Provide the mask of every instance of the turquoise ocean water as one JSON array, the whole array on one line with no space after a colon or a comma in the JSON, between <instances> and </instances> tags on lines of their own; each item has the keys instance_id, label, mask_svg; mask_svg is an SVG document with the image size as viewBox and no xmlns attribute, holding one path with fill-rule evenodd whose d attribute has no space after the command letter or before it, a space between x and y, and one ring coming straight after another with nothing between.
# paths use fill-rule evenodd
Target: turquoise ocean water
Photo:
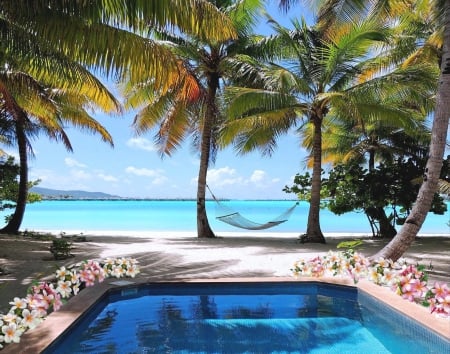
<instances>
[{"instance_id":1,"label":"turquoise ocean water","mask_svg":"<svg viewBox=\"0 0 450 354\"><path fill-rule=\"evenodd\" d=\"M151 232L185 232L196 233L196 201L145 200L55 200L41 202L28 205L22 225L21 230L61 232L91 233L108 235L117 234L127 234ZM362 234L371 235L370 226L364 214L354 212L337 216L326 210L322 210L320 215L322 231L329 235L333 234L340 235ZM222 202L228 207L239 212L252 221L264 223L272 220L294 205L296 201L245 201L235 200ZM288 233L301 234L305 232L308 212L308 203L302 201L296 208L288 221L265 231L257 231L257 233ZM443 215L429 214L421 230L420 235L450 235L450 211ZM250 233L249 231L230 226L216 219L217 203L213 201L207 201L207 210L211 227L217 234L224 233Z\"/></svg>"}]
</instances>

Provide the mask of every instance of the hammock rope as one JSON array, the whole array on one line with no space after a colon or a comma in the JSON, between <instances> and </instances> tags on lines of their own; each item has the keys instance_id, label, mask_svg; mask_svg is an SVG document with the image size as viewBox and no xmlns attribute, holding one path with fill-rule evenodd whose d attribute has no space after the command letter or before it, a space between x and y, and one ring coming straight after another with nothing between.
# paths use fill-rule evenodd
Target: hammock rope
<instances>
[{"instance_id":1,"label":"hammock rope","mask_svg":"<svg viewBox=\"0 0 450 354\"><path fill-rule=\"evenodd\" d=\"M245 229L250 230L262 230L270 228L278 225L287 221L294 210L298 204L298 202L274 219L265 223L260 223L254 222L246 218L239 213L233 210L225 205L217 199L210 189L208 185L206 186L214 200L217 204L216 213L217 214L216 219L236 227Z\"/></svg>"}]
</instances>

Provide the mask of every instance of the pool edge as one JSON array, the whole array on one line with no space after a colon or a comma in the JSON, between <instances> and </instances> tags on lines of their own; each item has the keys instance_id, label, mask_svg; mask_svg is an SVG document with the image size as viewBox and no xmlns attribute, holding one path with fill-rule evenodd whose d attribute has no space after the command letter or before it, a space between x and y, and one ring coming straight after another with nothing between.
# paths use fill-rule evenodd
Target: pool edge
<instances>
[{"instance_id":1,"label":"pool edge","mask_svg":"<svg viewBox=\"0 0 450 354\"><path fill-rule=\"evenodd\" d=\"M20 343L7 345L1 352L6 353L40 353L59 337L66 330L70 327L89 309L101 300L111 289L131 287L148 283L189 283L200 282L204 283L251 282L314 282L350 286L354 286L388 305L450 341L450 321L430 314L427 308L406 301L388 289L364 280L355 285L351 280L343 278L321 278L299 277L265 277L263 278L233 278L199 279L149 281L145 279L139 278L128 280L126 285L116 285L117 279L109 279L93 287L87 288L82 291L76 296L70 299L59 311L51 313L41 325L23 335Z\"/></svg>"}]
</instances>

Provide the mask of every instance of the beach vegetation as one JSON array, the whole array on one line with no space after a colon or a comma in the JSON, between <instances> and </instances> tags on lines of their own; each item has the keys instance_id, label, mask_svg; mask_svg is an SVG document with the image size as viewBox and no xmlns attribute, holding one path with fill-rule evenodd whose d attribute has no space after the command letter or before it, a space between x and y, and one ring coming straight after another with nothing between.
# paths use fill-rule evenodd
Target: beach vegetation
<instances>
[{"instance_id":1,"label":"beach vegetation","mask_svg":"<svg viewBox=\"0 0 450 354\"><path fill-rule=\"evenodd\" d=\"M141 134L156 130L155 143L162 156L171 156L186 138L192 137L193 148L199 155L200 161L197 182L197 237L215 237L214 233L209 224L206 208L206 188L208 167L215 161L218 145L217 140L219 127L224 121L223 108L224 102L223 98L224 86L235 80L242 80L242 76L236 70L236 66L250 38L251 29L256 23L258 12L262 7L264 2L259 0L247 0L241 1L221 0L209 3L228 17L238 35L236 38L225 38L221 40L211 37L200 37L194 33L182 32L178 33L165 28L155 31L155 38L159 39L161 44L176 56L187 74L165 91L158 90L153 81L142 81L136 84L128 82L124 89L128 106L140 109L133 123L136 133ZM212 22L208 25L215 28L221 24Z\"/></svg>"},{"instance_id":2,"label":"beach vegetation","mask_svg":"<svg viewBox=\"0 0 450 354\"><path fill-rule=\"evenodd\" d=\"M446 147L450 112L448 92L450 92L450 72L448 64L450 60L450 0L432 1L423 0L418 3L420 6L411 7L411 16L407 11L404 16L412 20L409 24L409 28L416 28L416 35L423 34L416 38L422 38L423 44L415 54L410 57L410 61L419 60L427 56L438 64L440 68L431 133L431 140L428 152L426 165L424 170L423 179L413 207L404 224L396 236L382 249L374 257L390 258L396 260L405 252L415 239L425 219L439 185L440 173Z\"/></svg>"},{"instance_id":3,"label":"beach vegetation","mask_svg":"<svg viewBox=\"0 0 450 354\"><path fill-rule=\"evenodd\" d=\"M19 187L18 178L20 168L15 161L14 157L5 155L0 158L0 211L4 211L8 209L15 209ZM27 203L39 202L41 199L40 195L35 193L27 193ZM38 185L41 181L37 180L28 182L28 188ZM11 213L5 216L5 221L8 222L11 217Z\"/></svg>"},{"instance_id":4,"label":"beach vegetation","mask_svg":"<svg viewBox=\"0 0 450 354\"><path fill-rule=\"evenodd\" d=\"M406 159L399 159L382 163L370 170L356 163L338 164L322 177L322 184L321 195L323 208L327 208L335 214L340 215L347 212L358 211L364 212L370 225L373 237L382 237L391 238L395 236L397 232L396 227L404 224L414 204L422 180L422 176L425 160L411 158ZM301 175L296 175L294 179L294 185L283 189L289 193L296 193L300 200L309 200L311 185L311 179L308 173ZM448 210L443 197L436 192L429 212L442 215ZM441 173L442 181L447 178L448 170L442 168Z\"/></svg>"},{"instance_id":5,"label":"beach vegetation","mask_svg":"<svg viewBox=\"0 0 450 354\"><path fill-rule=\"evenodd\" d=\"M384 19L368 10L354 13L347 21L340 21L332 4L328 3L318 10L317 22L309 27L303 19L292 21L293 29L285 28L268 16L268 21L276 33L258 42L255 51L261 53L261 59L276 60L276 64L265 65L253 62L244 67L246 73L252 73L260 80L251 87L232 87L228 89L229 109L228 114L230 119L222 130L225 143L233 142L239 152L244 153L258 149L269 154L276 145L277 137L296 128L302 143L310 152L312 172L311 178L310 203L306 235L306 239L312 242L326 242L320 227L319 211L321 205L323 142L327 126L334 121L346 121L363 128L368 124L397 123L397 130L401 124L419 127L422 120L411 119L419 115L425 118L430 98L435 91L437 80L437 68L435 64L408 62L403 61L416 46L406 46L400 51L394 46L396 34Z\"/></svg>"},{"instance_id":6,"label":"beach vegetation","mask_svg":"<svg viewBox=\"0 0 450 354\"><path fill-rule=\"evenodd\" d=\"M52 254L55 260L68 259L66 258L73 257L73 255L71 252L73 248L73 243L68 240L65 238L56 238L52 240L52 244L50 247L50 251Z\"/></svg>"}]
</instances>

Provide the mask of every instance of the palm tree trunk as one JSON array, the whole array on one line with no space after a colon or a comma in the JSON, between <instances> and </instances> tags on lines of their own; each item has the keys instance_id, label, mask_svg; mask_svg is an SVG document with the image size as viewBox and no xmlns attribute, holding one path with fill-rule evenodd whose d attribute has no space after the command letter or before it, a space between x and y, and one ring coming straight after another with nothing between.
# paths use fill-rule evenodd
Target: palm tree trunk
<instances>
[{"instance_id":1,"label":"palm tree trunk","mask_svg":"<svg viewBox=\"0 0 450 354\"><path fill-rule=\"evenodd\" d=\"M424 175L424 180L421 186L415 203L410 214L406 220L405 223L393 240L377 253L373 258L383 257L394 260L398 260L413 242L422 225L431 206L435 191L436 192L444 155L447 136L450 113L450 36L450 0L445 0L444 10L445 22L443 52L441 66L441 72L436 100L436 106L432 129L432 137L429 155Z\"/></svg>"},{"instance_id":2,"label":"palm tree trunk","mask_svg":"<svg viewBox=\"0 0 450 354\"><path fill-rule=\"evenodd\" d=\"M321 199L320 194L321 190L322 158L322 139L321 126L322 118L315 116L311 120L314 125L313 146L313 166L311 182L311 197L308 217L308 221L305 241L320 243L326 243L326 242L320 227L320 203Z\"/></svg>"},{"instance_id":3,"label":"palm tree trunk","mask_svg":"<svg viewBox=\"0 0 450 354\"><path fill-rule=\"evenodd\" d=\"M16 134L19 152L20 167L19 168L19 184L18 195L17 197L15 211L11 217L7 225L0 230L0 233L7 234L17 234L21 225L25 211L28 192L28 169L27 146L27 141L23 122L24 124L25 113L20 112L15 124Z\"/></svg>"},{"instance_id":4,"label":"palm tree trunk","mask_svg":"<svg viewBox=\"0 0 450 354\"><path fill-rule=\"evenodd\" d=\"M211 150L212 127L215 120L217 109L216 110L215 98L219 83L219 77L215 75L211 74L208 80L207 105L203 125L201 141L200 162L197 190L197 234L199 238L211 238L215 237L209 223L206 211L206 203L205 199L206 193L206 188L207 174Z\"/></svg>"}]
</instances>

